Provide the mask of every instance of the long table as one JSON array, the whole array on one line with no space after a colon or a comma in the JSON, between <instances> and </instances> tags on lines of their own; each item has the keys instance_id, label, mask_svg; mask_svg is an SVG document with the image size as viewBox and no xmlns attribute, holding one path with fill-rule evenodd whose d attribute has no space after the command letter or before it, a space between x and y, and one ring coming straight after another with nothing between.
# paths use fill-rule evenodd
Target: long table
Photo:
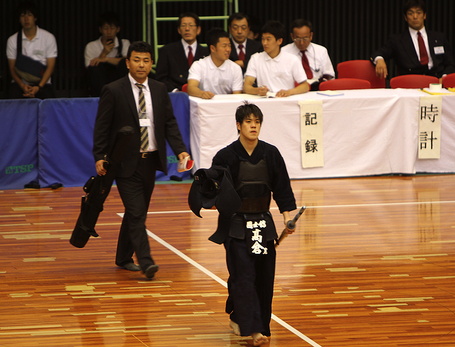
<instances>
[{"instance_id":1,"label":"long table","mask_svg":"<svg viewBox=\"0 0 455 347\"><path fill-rule=\"evenodd\" d=\"M397 173L412 174L417 172L448 173L455 172L455 95L443 95L442 118L441 149L440 159L418 159L417 154L419 140L418 127L418 118L420 97L430 95L420 90L398 89L345 90L341 96L326 96L313 92L286 98L265 98L242 94L216 96L210 100L190 97L190 140L192 156L195 161L194 170L210 167L212 159L216 152L238 138L235 120L235 109L246 100L257 105L263 111L264 119L259 138L277 146L283 156L291 179L359 176ZM300 125L300 108L298 100L323 100L323 123L324 167L302 169Z\"/></svg>"}]
</instances>

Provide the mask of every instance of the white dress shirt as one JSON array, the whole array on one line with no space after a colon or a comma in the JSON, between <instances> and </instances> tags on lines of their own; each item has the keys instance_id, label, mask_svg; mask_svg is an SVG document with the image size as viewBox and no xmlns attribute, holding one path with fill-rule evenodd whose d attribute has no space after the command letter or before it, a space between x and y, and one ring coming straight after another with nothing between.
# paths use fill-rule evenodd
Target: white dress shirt
<instances>
[{"instance_id":1,"label":"white dress shirt","mask_svg":"<svg viewBox=\"0 0 455 347\"><path fill-rule=\"evenodd\" d=\"M307 48L305 53L308 60L309 65L313 73L313 77L310 81L317 81L324 75L328 75L335 79L335 74L331 60L329 56L326 48L322 46L311 42ZM292 54L298 57L301 62L302 54L298 47L294 43L290 43L282 48L282 51Z\"/></svg>"},{"instance_id":2,"label":"white dress shirt","mask_svg":"<svg viewBox=\"0 0 455 347\"><path fill-rule=\"evenodd\" d=\"M426 32L425 27L418 31L415 30L410 27L408 27L416 52L417 56L420 62L420 51L418 41L418 34L416 34L420 31L422 37L425 45L428 57L428 68L430 71L433 66L433 61L430 52L428 40L428 36Z\"/></svg>"},{"instance_id":3,"label":"white dress shirt","mask_svg":"<svg viewBox=\"0 0 455 347\"><path fill-rule=\"evenodd\" d=\"M154 129L154 118L152 101L150 89L148 83L148 77L143 84L142 82L143 88L142 88L145 100L146 106L146 118L150 120L150 125L148 128L149 146L146 152L150 152L158 150ZM135 84L139 83L129 73L128 75L132 89L137 108L138 116L140 112L139 107L139 96L140 88Z\"/></svg>"}]
</instances>

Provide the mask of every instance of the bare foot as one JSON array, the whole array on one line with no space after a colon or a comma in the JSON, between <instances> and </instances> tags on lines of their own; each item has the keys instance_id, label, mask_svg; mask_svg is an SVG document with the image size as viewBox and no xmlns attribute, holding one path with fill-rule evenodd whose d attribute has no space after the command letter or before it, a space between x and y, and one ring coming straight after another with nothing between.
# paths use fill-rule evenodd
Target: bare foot
<instances>
[{"instance_id":1,"label":"bare foot","mask_svg":"<svg viewBox=\"0 0 455 347\"><path fill-rule=\"evenodd\" d=\"M269 339L265 336L260 333L254 333L251 335L253 339L253 345L255 346L259 346L270 343L269 342Z\"/></svg>"},{"instance_id":2,"label":"bare foot","mask_svg":"<svg viewBox=\"0 0 455 347\"><path fill-rule=\"evenodd\" d=\"M231 320L230 321L230 326L233 330L235 335L240 336L241 334L240 329L238 324Z\"/></svg>"}]
</instances>

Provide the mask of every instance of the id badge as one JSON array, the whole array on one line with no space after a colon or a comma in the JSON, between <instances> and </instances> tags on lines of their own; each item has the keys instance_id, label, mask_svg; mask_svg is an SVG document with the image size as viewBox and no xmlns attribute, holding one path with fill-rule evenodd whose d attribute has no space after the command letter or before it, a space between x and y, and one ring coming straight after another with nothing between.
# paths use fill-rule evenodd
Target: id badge
<instances>
[{"instance_id":1,"label":"id badge","mask_svg":"<svg viewBox=\"0 0 455 347\"><path fill-rule=\"evenodd\" d=\"M444 54L445 53L444 50L444 46L437 46L439 47L434 47L434 51L436 55Z\"/></svg>"},{"instance_id":2,"label":"id badge","mask_svg":"<svg viewBox=\"0 0 455 347\"><path fill-rule=\"evenodd\" d=\"M139 119L140 126L143 127L150 127L151 125L150 119L146 118L147 119Z\"/></svg>"}]
</instances>

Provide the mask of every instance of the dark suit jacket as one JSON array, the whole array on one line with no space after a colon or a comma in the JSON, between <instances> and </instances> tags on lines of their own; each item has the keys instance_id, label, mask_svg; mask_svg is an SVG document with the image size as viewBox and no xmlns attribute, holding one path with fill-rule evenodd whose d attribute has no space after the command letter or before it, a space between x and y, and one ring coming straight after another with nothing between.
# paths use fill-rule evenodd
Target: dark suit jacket
<instances>
[{"instance_id":1,"label":"dark suit jacket","mask_svg":"<svg viewBox=\"0 0 455 347\"><path fill-rule=\"evenodd\" d=\"M263 51L263 48L261 43L257 41L249 39L247 39L246 50L245 55L244 68L242 68L242 73L244 74L246 70L249 61L252 55L255 53ZM230 42L231 40L231 52L229 58L231 60L235 62L235 61L239 60L238 54L233 41L231 37Z\"/></svg>"},{"instance_id":2,"label":"dark suit jacket","mask_svg":"<svg viewBox=\"0 0 455 347\"><path fill-rule=\"evenodd\" d=\"M128 75L103 87L101 93L95 126L93 152L95 162L104 158L109 151L114 142L117 131L124 126L131 126L135 131L117 177L128 177L132 175L140 158L140 128L137 107ZM173 111L171 102L165 85L149 78L148 82L151 93L154 117L155 135L157 142L160 162L158 169L167 174L166 139L176 155L188 151L182 139Z\"/></svg>"},{"instance_id":3,"label":"dark suit jacket","mask_svg":"<svg viewBox=\"0 0 455 347\"><path fill-rule=\"evenodd\" d=\"M429 49L433 62L432 70L428 70L427 66L422 66L418 58L409 30L407 28L403 33L392 36L387 43L387 44L374 53L372 59L378 56L382 56L385 60L393 58L397 66L400 75L415 74L431 75L439 78L444 74L455 73L455 65L452 48L443 33L426 30L428 38ZM445 53L441 54L435 54L435 47L443 47Z\"/></svg>"},{"instance_id":4,"label":"dark suit jacket","mask_svg":"<svg viewBox=\"0 0 455 347\"><path fill-rule=\"evenodd\" d=\"M183 85L187 83L188 73L189 67L187 58L181 41L177 41L163 46L159 51L155 78L165 84L169 93L176 88L181 91ZM209 51L207 47L204 47L198 44L194 58L195 61L209 55Z\"/></svg>"}]
</instances>

